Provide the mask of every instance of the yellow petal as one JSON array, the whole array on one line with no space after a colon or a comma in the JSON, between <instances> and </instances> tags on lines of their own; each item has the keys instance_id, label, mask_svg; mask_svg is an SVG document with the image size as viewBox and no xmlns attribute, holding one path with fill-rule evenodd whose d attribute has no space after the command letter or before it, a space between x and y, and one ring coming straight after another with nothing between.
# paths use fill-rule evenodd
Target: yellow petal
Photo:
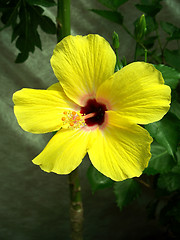
<instances>
[{"instance_id":1,"label":"yellow petal","mask_svg":"<svg viewBox=\"0 0 180 240\"><path fill-rule=\"evenodd\" d=\"M94 166L98 170L103 174L108 177L116 181L121 181L128 178L137 177L141 175L143 170L147 167L149 160L151 156L150 151L150 146L152 139L147 131L143 128L133 123L127 121L120 118L118 114L112 111L108 111L108 124L102 131L100 130L94 131L92 137L94 142L88 151L89 156L91 161Z\"/></svg>"},{"instance_id":2,"label":"yellow petal","mask_svg":"<svg viewBox=\"0 0 180 240\"><path fill-rule=\"evenodd\" d=\"M114 72L114 70L116 59L114 52L107 41L103 38L98 35L92 35L85 36L69 36L65 38L58 44L54 50L53 55L51 59L51 64L53 69L56 76L60 82L64 90L68 97L78 104L83 105L88 97L95 97L96 91L100 84L111 76Z\"/></svg>"},{"instance_id":3,"label":"yellow petal","mask_svg":"<svg viewBox=\"0 0 180 240\"><path fill-rule=\"evenodd\" d=\"M130 121L141 124L147 124L159 120L166 114L169 109L170 101L170 94L171 90L168 86L164 85L164 81L161 73L157 70L150 64L142 62L136 62L128 65L119 71L114 74L111 78L102 84L98 90L97 99L104 98L108 99L111 105L111 109L118 112L123 118L125 117L129 119Z\"/></svg>"},{"instance_id":4,"label":"yellow petal","mask_svg":"<svg viewBox=\"0 0 180 240\"><path fill-rule=\"evenodd\" d=\"M58 81L57 83L55 83L50 86L49 86L47 90L54 90L62 92L64 92L63 88L62 87Z\"/></svg>"},{"instance_id":5,"label":"yellow petal","mask_svg":"<svg viewBox=\"0 0 180 240\"><path fill-rule=\"evenodd\" d=\"M77 166L78 167L85 155L87 151L88 143L88 132L76 130L67 129L62 129L56 133L52 138L44 149L33 161L34 164L40 165L41 169L47 172L54 172L58 174L67 174L74 170Z\"/></svg>"},{"instance_id":6,"label":"yellow petal","mask_svg":"<svg viewBox=\"0 0 180 240\"><path fill-rule=\"evenodd\" d=\"M14 108L14 112L18 122L21 127L26 131L34 133L43 133L55 131L59 130L62 124L61 118L64 110L75 108L75 104L66 96L64 92L55 89L59 89L59 85L53 86L54 90L47 90L27 89L23 89L18 91L14 93L13 98L14 104L15 104Z\"/></svg>"}]
</instances>

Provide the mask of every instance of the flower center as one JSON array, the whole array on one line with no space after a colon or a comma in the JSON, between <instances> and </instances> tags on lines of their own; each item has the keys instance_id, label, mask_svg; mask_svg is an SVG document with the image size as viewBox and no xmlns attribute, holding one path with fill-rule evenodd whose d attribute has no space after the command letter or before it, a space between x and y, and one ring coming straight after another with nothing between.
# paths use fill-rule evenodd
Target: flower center
<instances>
[{"instance_id":1,"label":"flower center","mask_svg":"<svg viewBox=\"0 0 180 240\"><path fill-rule=\"evenodd\" d=\"M102 125L104 123L105 117L105 112L107 109L105 104L99 103L94 99L89 99L87 102L85 107L81 107L80 113L83 115L85 115L84 120L85 118L85 123L87 126ZM85 117L88 116L87 118Z\"/></svg>"},{"instance_id":2,"label":"flower center","mask_svg":"<svg viewBox=\"0 0 180 240\"><path fill-rule=\"evenodd\" d=\"M68 128L77 128L84 127L86 125L85 122L83 115L79 112L75 111L65 111L63 113L64 115L61 119L65 128L67 127Z\"/></svg>"}]
</instances>

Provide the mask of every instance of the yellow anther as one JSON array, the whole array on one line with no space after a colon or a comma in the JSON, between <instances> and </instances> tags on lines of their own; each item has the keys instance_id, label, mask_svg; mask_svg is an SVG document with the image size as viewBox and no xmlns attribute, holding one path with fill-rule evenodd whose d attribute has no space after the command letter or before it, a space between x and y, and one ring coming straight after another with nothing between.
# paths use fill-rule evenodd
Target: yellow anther
<instances>
[{"instance_id":1,"label":"yellow anther","mask_svg":"<svg viewBox=\"0 0 180 240\"><path fill-rule=\"evenodd\" d=\"M61 121L62 119L64 127L69 127L67 128L71 127L76 128L84 127L86 125L85 122L84 116L78 111L77 112L75 111L65 111L62 113L66 116L62 116Z\"/></svg>"},{"instance_id":2,"label":"yellow anther","mask_svg":"<svg viewBox=\"0 0 180 240\"><path fill-rule=\"evenodd\" d=\"M70 126L74 126L74 122L70 122L70 124L69 122Z\"/></svg>"},{"instance_id":3,"label":"yellow anther","mask_svg":"<svg viewBox=\"0 0 180 240\"><path fill-rule=\"evenodd\" d=\"M75 116L76 114L76 112L74 111L72 111L72 115Z\"/></svg>"}]
</instances>

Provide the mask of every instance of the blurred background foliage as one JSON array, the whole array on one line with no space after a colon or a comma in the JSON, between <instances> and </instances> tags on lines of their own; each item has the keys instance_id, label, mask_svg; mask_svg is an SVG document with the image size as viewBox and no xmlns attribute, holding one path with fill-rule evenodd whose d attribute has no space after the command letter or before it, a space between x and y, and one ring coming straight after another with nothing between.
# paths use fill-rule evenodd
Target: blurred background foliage
<instances>
[{"instance_id":1,"label":"blurred background foliage","mask_svg":"<svg viewBox=\"0 0 180 240\"><path fill-rule=\"evenodd\" d=\"M129 30L124 20L124 16L119 7L129 0L98 0L105 8L104 10L100 9L90 9L88 10L116 24L114 29L115 32L118 25L137 43L134 50L134 59L131 61L146 61L152 63L162 74L166 84L170 86L172 90L172 101L170 110L162 120L145 126L154 140L151 147L152 156L148 166L140 178L129 179L121 182L114 182L100 173L91 165L88 170L87 175L93 194L101 189L108 188L113 188L117 204L121 211L126 206L136 199L140 199L143 193L149 191L153 197L151 197L147 200L145 205L149 218L155 218L165 227L169 237L176 238L180 237L180 230L179 226L180 222L180 145L179 147L180 137L179 133L180 127L180 86L179 82L180 76L180 49L179 45L180 35L180 28L172 24L168 18L168 22L158 20L158 13L163 10L162 0L140 0L135 6L139 11L139 18L134 20L132 24L134 27L134 32ZM11 27L12 31L11 41L14 42L19 52L16 58L16 63L21 63L27 60L30 52L33 53L36 47L42 49L43 41L38 31L39 27L47 34L56 34L56 23L49 17L44 14L44 9L56 5L55 0L1 0L0 4L1 20L2 24L1 31L7 27ZM112 39L112 45L117 57L115 72L127 64L126 56L119 56L119 48L121 45L118 35L114 32ZM165 37L165 41L162 40L162 33ZM167 47L171 44L171 48Z\"/></svg>"},{"instance_id":2,"label":"blurred background foliage","mask_svg":"<svg viewBox=\"0 0 180 240\"><path fill-rule=\"evenodd\" d=\"M4 25L1 29L2 30L7 27L11 26L12 30L12 34L11 41L15 41L17 49L20 51L16 59L16 63L20 63L25 61L28 57L30 52L34 52L36 47L42 50L42 45L39 33L38 32L38 26L40 26L43 31L49 34L56 34L56 25L48 16L44 15L44 11L43 7L51 7L56 5L55 1L53 0L1 0L0 5L0 10L2 13L1 20Z\"/></svg>"}]
</instances>

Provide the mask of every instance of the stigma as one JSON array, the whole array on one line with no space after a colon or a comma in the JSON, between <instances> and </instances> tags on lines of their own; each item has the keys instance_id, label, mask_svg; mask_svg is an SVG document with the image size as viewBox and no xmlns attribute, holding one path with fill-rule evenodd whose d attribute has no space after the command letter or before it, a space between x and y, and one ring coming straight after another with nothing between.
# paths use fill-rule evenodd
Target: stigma
<instances>
[{"instance_id":1,"label":"stigma","mask_svg":"<svg viewBox=\"0 0 180 240\"><path fill-rule=\"evenodd\" d=\"M86 117L78 111L65 111L64 110L63 115L61 119L63 123L63 127L68 128L73 128L77 129L85 126L86 125L84 117Z\"/></svg>"}]
</instances>

